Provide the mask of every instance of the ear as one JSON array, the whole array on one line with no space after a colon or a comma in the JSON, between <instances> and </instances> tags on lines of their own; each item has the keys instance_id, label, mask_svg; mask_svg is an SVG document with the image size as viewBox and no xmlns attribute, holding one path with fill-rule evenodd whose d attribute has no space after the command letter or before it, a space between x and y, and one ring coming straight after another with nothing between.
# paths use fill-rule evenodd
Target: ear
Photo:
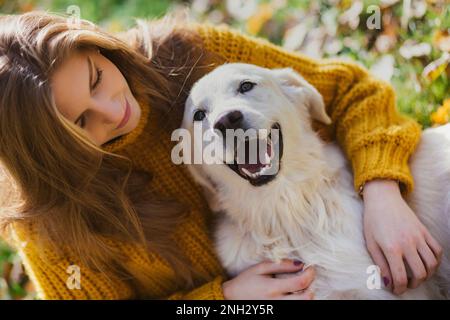
<instances>
[{"instance_id":1,"label":"ear","mask_svg":"<svg viewBox=\"0 0 450 320\"><path fill-rule=\"evenodd\" d=\"M282 89L288 97L295 105L299 103L306 103L312 118L326 124L330 124L333 122L327 114L323 98L320 93L299 74L291 68L284 68L280 69L272 69L271 71L275 76Z\"/></svg>"}]
</instances>

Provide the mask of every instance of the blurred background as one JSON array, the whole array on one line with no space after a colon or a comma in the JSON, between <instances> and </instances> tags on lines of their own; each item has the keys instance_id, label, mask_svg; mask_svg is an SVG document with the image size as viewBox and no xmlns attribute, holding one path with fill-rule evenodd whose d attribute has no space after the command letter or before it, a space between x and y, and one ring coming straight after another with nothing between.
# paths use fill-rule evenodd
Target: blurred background
<instances>
[{"instance_id":1,"label":"blurred background","mask_svg":"<svg viewBox=\"0 0 450 320\"><path fill-rule=\"evenodd\" d=\"M225 23L248 34L265 38L285 48L318 58L336 57L358 61L370 70L376 76L391 83L396 90L398 107L400 111L413 117L425 127L441 125L450 121L450 0L391 0L371 1L327 0L315 1L293 0L193 0L189 1L175 0L37 0L0 0L0 14L16 14L34 10L45 10L76 15L80 14L81 18L90 20L113 32L119 32L133 26L135 18L161 18L166 12L187 7L193 19L218 24ZM34 289L25 273L19 256L0 239L0 299L35 299Z\"/></svg>"}]
</instances>

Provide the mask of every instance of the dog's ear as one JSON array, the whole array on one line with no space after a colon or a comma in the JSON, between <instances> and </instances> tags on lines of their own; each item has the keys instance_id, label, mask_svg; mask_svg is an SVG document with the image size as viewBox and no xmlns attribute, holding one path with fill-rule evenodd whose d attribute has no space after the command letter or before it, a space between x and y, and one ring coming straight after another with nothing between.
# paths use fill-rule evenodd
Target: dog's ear
<instances>
[{"instance_id":1,"label":"dog's ear","mask_svg":"<svg viewBox=\"0 0 450 320\"><path fill-rule=\"evenodd\" d=\"M284 68L280 69L273 69L271 70L287 96L295 105L301 101L306 103L312 118L327 124L331 124L332 121L327 114L323 98L319 92L300 75L291 68Z\"/></svg>"}]
</instances>

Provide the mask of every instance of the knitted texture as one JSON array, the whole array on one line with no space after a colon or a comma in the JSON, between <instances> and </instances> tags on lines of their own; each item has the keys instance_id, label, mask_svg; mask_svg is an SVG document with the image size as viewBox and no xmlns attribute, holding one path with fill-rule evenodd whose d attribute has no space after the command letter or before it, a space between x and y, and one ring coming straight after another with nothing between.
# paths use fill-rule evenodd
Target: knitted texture
<instances>
[{"instance_id":1,"label":"knitted texture","mask_svg":"<svg viewBox=\"0 0 450 320\"><path fill-rule=\"evenodd\" d=\"M229 62L246 62L269 68L291 67L297 71L323 95L327 110L333 122L329 127L315 122L314 127L324 140L336 139L351 162L354 174L354 186L356 190L367 181L376 178L400 180L404 195L412 191L413 181L408 165L408 159L418 143L421 128L415 121L398 113L395 106L395 96L391 86L370 76L367 70L357 64L335 60L316 60L297 53L287 51L263 39L248 36L227 27L193 23L187 26L199 33L207 49L221 55ZM172 143L155 138L152 134L164 120L151 111L149 106L142 103L142 116L138 125L133 131L103 146L105 150L129 156L137 168L152 171L153 178L150 188L161 195L175 197L190 206L190 219L176 231L175 240L198 270L212 280L189 292L175 292L174 273L163 259L154 254L148 254L141 248L117 243L117 246L130 261L154 273L154 284L147 296L164 299L224 299L221 286L226 276L214 252L212 242L208 233L207 222L210 214L200 189L190 178L184 166L175 166L170 159ZM25 267L41 298L48 299L126 299L134 297L134 293L126 284L117 282L110 283L100 274L81 267L81 289L69 289L66 283L69 276L66 269L77 261L76 257L60 257L49 251L38 251L32 240L33 232L31 227L16 226L13 233L15 244L24 262Z\"/></svg>"}]
</instances>

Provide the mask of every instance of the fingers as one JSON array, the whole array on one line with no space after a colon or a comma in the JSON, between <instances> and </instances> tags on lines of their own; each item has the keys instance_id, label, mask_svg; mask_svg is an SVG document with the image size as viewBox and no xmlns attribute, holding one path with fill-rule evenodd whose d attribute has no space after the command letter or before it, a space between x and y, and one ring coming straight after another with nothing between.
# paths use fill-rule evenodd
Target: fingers
<instances>
[{"instance_id":1,"label":"fingers","mask_svg":"<svg viewBox=\"0 0 450 320\"><path fill-rule=\"evenodd\" d=\"M386 255L385 257L381 248L376 245L367 246L374 260L380 267L383 276L385 273L384 269L385 267L386 259L388 264L393 284L393 292L398 295L404 293L407 288L416 288L424 281L428 279L434 274L438 267L442 256L442 249L435 239L429 233L425 232L425 236L419 244L411 246L404 251L399 247L394 247L384 251ZM410 270L411 278L408 284L407 266Z\"/></svg>"},{"instance_id":2,"label":"fingers","mask_svg":"<svg viewBox=\"0 0 450 320\"><path fill-rule=\"evenodd\" d=\"M313 267L310 267L305 270L299 273L295 276L290 278L278 279L273 279L272 281L278 281L278 292L281 294L295 293L294 292L307 289L311 284L314 279L315 275L315 271Z\"/></svg>"},{"instance_id":3,"label":"fingers","mask_svg":"<svg viewBox=\"0 0 450 320\"><path fill-rule=\"evenodd\" d=\"M392 289L392 280L391 282L392 276L390 270L389 265L383 253L378 245L374 242L369 241L368 246L369 253L370 253L374 262L380 269L381 276L383 282L386 287L391 287Z\"/></svg>"},{"instance_id":4,"label":"fingers","mask_svg":"<svg viewBox=\"0 0 450 320\"><path fill-rule=\"evenodd\" d=\"M418 248L418 251L427 271L427 275L426 280L430 279L437 269L439 263L436 256L435 256L433 252L430 248L427 243L423 242Z\"/></svg>"},{"instance_id":5,"label":"fingers","mask_svg":"<svg viewBox=\"0 0 450 320\"><path fill-rule=\"evenodd\" d=\"M274 276L281 274L281 278L276 277L267 279L264 281L270 281L266 283L267 292L265 293L269 299L281 299L288 295L293 297L287 298L288 299L300 300L305 299L311 299L311 294L306 291L312 282L315 276L315 271L313 267L308 267L305 271L301 271L305 265L301 261L285 259L278 263L268 261L260 263L249 269L250 273L255 273L261 276L265 276L269 275Z\"/></svg>"},{"instance_id":6,"label":"fingers","mask_svg":"<svg viewBox=\"0 0 450 320\"><path fill-rule=\"evenodd\" d=\"M386 256L391 272L394 290L392 291L396 294L399 295L405 292L407 288L407 278L405 266L402 257L401 251L396 248L392 248L386 251Z\"/></svg>"},{"instance_id":7,"label":"fingers","mask_svg":"<svg viewBox=\"0 0 450 320\"><path fill-rule=\"evenodd\" d=\"M439 266L440 263L442 258L442 248L439 244L429 233L430 232L425 232L425 240L430 248L433 252L438 264L437 266Z\"/></svg>"},{"instance_id":8,"label":"fingers","mask_svg":"<svg viewBox=\"0 0 450 320\"><path fill-rule=\"evenodd\" d=\"M418 252L415 248L412 248L405 253L405 258L412 273L412 277L411 280L408 285L409 288L416 288L425 280L427 276L427 272L425 268L424 264L421 259Z\"/></svg>"},{"instance_id":9,"label":"fingers","mask_svg":"<svg viewBox=\"0 0 450 320\"><path fill-rule=\"evenodd\" d=\"M279 263L269 261L263 262L256 265L254 270L258 274L263 275L268 274L285 273L296 272L302 269L304 265L301 261L297 260L284 259Z\"/></svg>"},{"instance_id":10,"label":"fingers","mask_svg":"<svg viewBox=\"0 0 450 320\"><path fill-rule=\"evenodd\" d=\"M310 290L307 290L299 293L295 293L284 295L282 298L281 296L281 300L313 300L315 297L314 293Z\"/></svg>"}]
</instances>

